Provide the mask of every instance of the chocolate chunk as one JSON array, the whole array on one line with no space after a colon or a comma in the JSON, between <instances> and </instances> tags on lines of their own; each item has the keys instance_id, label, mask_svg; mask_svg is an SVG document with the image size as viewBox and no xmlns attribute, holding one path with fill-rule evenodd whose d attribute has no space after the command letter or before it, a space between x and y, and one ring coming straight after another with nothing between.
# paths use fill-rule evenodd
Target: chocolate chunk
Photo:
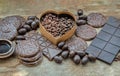
<instances>
[{"instance_id":1,"label":"chocolate chunk","mask_svg":"<svg viewBox=\"0 0 120 76\"><path fill-rule=\"evenodd\" d=\"M87 24L86 23L86 20L77 20L76 23L78 26L83 25Z\"/></svg>"},{"instance_id":2,"label":"chocolate chunk","mask_svg":"<svg viewBox=\"0 0 120 76\"><path fill-rule=\"evenodd\" d=\"M77 14L80 15L78 16L83 15L83 10L82 9L78 9L77 12Z\"/></svg>"},{"instance_id":3,"label":"chocolate chunk","mask_svg":"<svg viewBox=\"0 0 120 76\"><path fill-rule=\"evenodd\" d=\"M75 56L75 52L74 51L70 51L69 56L71 58L73 58Z\"/></svg>"},{"instance_id":4,"label":"chocolate chunk","mask_svg":"<svg viewBox=\"0 0 120 76\"><path fill-rule=\"evenodd\" d=\"M55 56L54 59L55 62L61 64L62 62L62 57L60 56Z\"/></svg>"},{"instance_id":5,"label":"chocolate chunk","mask_svg":"<svg viewBox=\"0 0 120 76\"><path fill-rule=\"evenodd\" d=\"M31 23L34 21L32 20L28 20L27 19L26 24L31 25Z\"/></svg>"},{"instance_id":6,"label":"chocolate chunk","mask_svg":"<svg viewBox=\"0 0 120 76\"><path fill-rule=\"evenodd\" d=\"M34 20L31 25L31 28L34 30L36 30L38 26L36 22Z\"/></svg>"},{"instance_id":7,"label":"chocolate chunk","mask_svg":"<svg viewBox=\"0 0 120 76\"><path fill-rule=\"evenodd\" d=\"M80 57L84 57L86 55L85 51L76 51L76 52Z\"/></svg>"},{"instance_id":8,"label":"chocolate chunk","mask_svg":"<svg viewBox=\"0 0 120 76\"><path fill-rule=\"evenodd\" d=\"M83 57L81 61L82 64L85 65L87 64L89 60L87 55Z\"/></svg>"},{"instance_id":9,"label":"chocolate chunk","mask_svg":"<svg viewBox=\"0 0 120 76\"><path fill-rule=\"evenodd\" d=\"M24 25L23 28L24 28L28 31L32 30L30 29L32 28L28 25Z\"/></svg>"},{"instance_id":10,"label":"chocolate chunk","mask_svg":"<svg viewBox=\"0 0 120 76\"><path fill-rule=\"evenodd\" d=\"M62 48L65 44L65 42L62 42L58 43L57 47L58 45L58 48L62 49Z\"/></svg>"},{"instance_id":11,"label":"chocolate chunk","mask_svg":"<svg viewBox=\"0 0 120 76\"><path fill-rule=\"evenodd\" d=\"M25 40L25 37L21 35L17 35L19 36L16 36L16 40Z\"/></svg>"},{"instance_id":12,"label":"chocolate chunk","mask_svg":"<svg viewBox=\"0 0 120 76\"><path fill-rule=\"evenodd\" d=\"M89 54L88 57L91 62L95 62L96 61L96 57L91 54Z\"/></svg>"},{"instance_id":13,"label":"chocolate chunk","mask_svg":"<svg viewBox=\"0 0 120 76\"><path fill-rule=\"evenodd\" d=\"M35 20L36 18L36 16L28 16L27 20Z\"/></svg>"},{"instance_id":14,"label":"chocolate chunk","mask_svg":"<svg viewBox=\"0 0 120 76\"><path fill-rule=\"evenodd\" d=\"M21 36L22 35L26 34L27 30L24 28L22 28L18 30L18 32Z\"/></svg>"},{"instance_id":15,"label":"chocolate chunk","mask_svg":"<svg viewBox=\"0 0 120 76\"><path fill-rule=\"evenodd\" d=\"M87 22L90 26L97 27L102 27L106 22L106 17L100 13L90 13L87 18Z\"/></svg>"},{"instance_id":16,"label":"chocolate chunk","mask_svg":"<svg viewBox=\"0 0 120 76\"><path fill-rule=\"evenodd\" d=\"M63 51L61 54L61 56L65 59L68 57L69 53L69 51Z\"/></svg>"},{"instance_id":17,"label":"chocolate chunk","mask_svg":"<svg viewBox=\"0 0 120 76\"><path fill-rule=\"evenodd\" d=\"M73 60L75 64L79 64L81 60L81 59L79 55L75 55L73 59Z\"/></svg>"},{"instance_id":18,"label":"chocolate chunk","mask_svg":"<svg viewBox=\"0 0 120 76\"><path fill-rule=\"evenodd\" d=\"M85 40L90 40L96 37L97 33L96 29L88 25L81 25L83 26L79 26L76 31L76 35L81 38Z\"/></svg>"}]
</instances>

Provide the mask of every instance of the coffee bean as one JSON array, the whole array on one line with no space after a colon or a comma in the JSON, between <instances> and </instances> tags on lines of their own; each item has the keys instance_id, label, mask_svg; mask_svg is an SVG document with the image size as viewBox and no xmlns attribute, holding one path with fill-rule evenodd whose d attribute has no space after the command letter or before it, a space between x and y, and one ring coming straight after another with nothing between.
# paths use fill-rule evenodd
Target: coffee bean
<instances>
[{"instance_id":1,"label":"coffee bean","mask_svg":"<svg viewBox=\"0 0 120 76\"><path fill-rule=\"evenodd\" d=\"M83 25L87 24L86 23L86 20L77 20L76 23L78 26Z\"/></svg>"},{"instance_id":2,"label":"coffee bean","mask_svg":"<svg viewBox=\"0 0 120 76\"><path fill-rule=\"evenodd\" d=\"M70 51L69 56L71 58L73 58L75 56L75 52L74 51Z\"/></svg>"},{"instance_id":3,"label":"coffee bean","mask_svg":"<svg viewBox=\"0 0 120 76\"><path fill-rule=\"evenodd\" d=\"M62 50L68 50L68 46L66 45L65 44L62 48Z\"/></svg>"},{"instance_id":4,"label":"coffee bean","mask_svg":"<svg viewBox=\"0 0 120 76\"><path fill-rule=\"evenodd\" d=\"M24 28L28 31L32 30L30 29L32 28L28 25L24 25L23 28Z\"/></svg>"},{"instance_id":5,"label":"coffee bean","mask_svg":"<svg viewBox=\"0 0 120 76\"><path fill-rule=\"evenodd\" d=\"M95 62L96 61L96 57L91 54L89 54L88 57L91 62Z\"/></svg>"},{"instance_id":6,"label":"coffee bean","mask_svg":"<svg viewBox=\"0 0 120 76\"><path fill-rule=\"evenodd\" d=\"M73 59L73 60L75 64L79 64L81 59L79 55L75 55Z\"/></svg>"},{"instance_id":7,"label":"coffee bean","mask_svg":"<svg viewBox=\"0 0 120 76\"><path fill-rule=\"evenodd\" d=\"M85 65L87 64L89 60L87 55L83 57L81 61L82 64Z\"/></svg>"},{"instance_id":8,"label":"coffee bean","mask_svg":"<svg viewBox=\"0 0 120 76\"><path fill-rule=\"evenodd\" d=\"M76 51L76 52L80 57L84 57L86 55L84 51Z\"/></svg>"},{"instance_id":9,"label":"coffee bean","mask_svg":"<svg viewBox=\"0 0 120 76\"><path fill-rule=\"evenodd\" d=\"M34 30L36 30L38 26L34 20L31 25L31 28Z\"/></svg>"},{"instance_id":10,"label":"coffee bean","mask_svg":"<svg viewBox=\"0 0 120 76\"><path fill-rule=\"evenodd\" d=\"M24 28L22 28L18 30L18 32L21 36L22 35L26 34L27 30Z\"/></svg>"},{"instance_id":11,"label":"coffee bean","mask_svg":"<svg viewBox=\"0 0 120 76\"><path fill-rule=\"evenodd\" d=\"M54 59L55 62L60 64L61 62L62 64L62 60L63 60L61 56L55 56Z\"/></svg>"},{"instance_id":12,"label":"coffee bean","mask_svg":"<svg viewBox=\"0 0 120 76\"><path fill-rule=\"evenodd\" d=\"M61 55L65 60L68 56L69 54L69 53L68 49L67 51L63 51Z\"/></svg>"},{"instance_id":13,"label":"coffee bean","mask_svg":"<svg viewBox=\"0 0 120 76\"><path fill-rule=\"evenodd\" d=\"M78 20L87 20L87 16L86 15L82 15L78 17Z\"/></svg>"},{"instance_id":14,"label":"coffee bean","mask_svg":"<svg viewBox=\"0 0 120 76\"><path fill-rule=\"evenodd\" d=\"M28 20L27 19L26 24L31 25L31 23L34 21L32 20Z\"/></svg>"},{"instance_id":15,"label":"coffee bean","mask_svg":"<svg viewBox=\"0 0 120 76\"><path fill-rule=\"evenodd\" d=\"M78 16L83 15L83 10L82 9L78 9L77 14L80 15Z\"/></svg>"},{"instance_id":16,"label":"coffee bean","mask_svg":"<svg viewBox=\"0 0 120 76\"><path fill-rule=\"evenodd\" d=\"M58 45L58 48L62 49L62 48L65 44L65 42L62 42L58 43L57 47Z\"/></svg>"},{"instance_id":17,"label":"coffee bean","mask_svg":"<svg viewBox=\"0 0 120 76\"><path fill-rule=\"evenodd\" d=\"M18 37L17 35L15 39L18 40L25 40L25 37L20 35L18 35Z\"/></svg>"},{"instance_id":18,"label":"coffee bean","mask_svg":"<svg viewBox=\"0 0 120 76\"><path fill-rule=\"evenodd\" d=\"M27 20L35 20L36 18L36 16L28 16Z\"/></svg>"}]
</instances>

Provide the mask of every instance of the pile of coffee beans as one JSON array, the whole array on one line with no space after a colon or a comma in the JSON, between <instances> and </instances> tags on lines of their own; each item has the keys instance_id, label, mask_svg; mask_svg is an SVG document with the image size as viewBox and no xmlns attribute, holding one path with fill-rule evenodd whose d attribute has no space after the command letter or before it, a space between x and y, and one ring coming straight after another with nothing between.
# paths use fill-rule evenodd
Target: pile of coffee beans
<instances>
[{"instance_id":1,"label":"pile of coffee beans","mask_svg":"<svg viewBox=\"0 0 120 76\"><path fill-rule=\"evenodd\" d=\"M82 9L78 9L77 14L77 19L76 23L79 27L81 25L85 25L87 22L87 16L83 14L83 10Z\"/></svg>"},{"instance_id":2,"label":"pile of coffee beans","mask_svg":"<svg viewBox=\"0 0 120 76\"><path fill-rule=\"evenodd\" d=\"M55 62L60 64L61 62L62 64L62 60L65 59L70 58L76 65L80 64L84 65L88 63L89 61L94 62L96 61L96 57L91 54L86 54L85 51L69 51L68 47L67 46L66 44L65 46L65 42L60 42L60 44L59 42L57 46L59 46L57 47L63 50L62 53L58 56L54 57L54 60Z\"/></svg>"},{"instance_id":3,"label":"pile of coffee beans","mask_svg":"<svg viewBox=\"0 0 120 76\"><path fill-rule=\"evenodd\" d=\"M68 31L73 27L73 23L74 21L70 18L66 16L67 17L59 17L56 15L49 13L51 14L47 14L43 17L45 18L42 18L42 24L48 32L49 32L55 37L60 36L64 34Z\"/></svg>"},{"instance_id":4,"label":"pile of coffee beans","mask_svg":"<svg viewBox=\"0 0 120 76\"><path fill-rule=\"evenodd\" d=\"M39 26L39 22L40 22L38 17L34 16L28 16L27 20L23 26L19 29L18 30L18 36L16 36L16 40L25 40L25 39L24 35L28 32L33 30L37 30L37 29Z\"/></svg>"}]
</instances>

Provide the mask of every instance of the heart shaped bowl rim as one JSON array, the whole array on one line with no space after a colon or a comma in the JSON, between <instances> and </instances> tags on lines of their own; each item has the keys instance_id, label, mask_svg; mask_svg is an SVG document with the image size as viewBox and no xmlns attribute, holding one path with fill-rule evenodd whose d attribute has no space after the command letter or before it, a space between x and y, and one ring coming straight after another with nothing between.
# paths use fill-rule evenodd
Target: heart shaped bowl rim
<instances>
[{"instance_id":1,"label":"heart shaped bowl rim","mask_svg":"<svg viewBox=\"0 0 120 76\"><path fill-rule=\"evenodd\" d=\"M54 44L56 45L57 44L62 41L64 41L70 38L75 32L75 31L77 28L75 21L76 21L75 16L71 13L67 11L57 11L59 12L52 10L48 10L44 12L41 14L37 16L40 17L40 30L39 30L41 34L49 40ZM45 14L49 14L47 13L52 13L57 15L64 14L70 15L74 20L74 25L71 30L67 31L66 33L61 36L54 37L52 34L47 31L41 23L41 19Z\"/></svg>"}]
</instances>

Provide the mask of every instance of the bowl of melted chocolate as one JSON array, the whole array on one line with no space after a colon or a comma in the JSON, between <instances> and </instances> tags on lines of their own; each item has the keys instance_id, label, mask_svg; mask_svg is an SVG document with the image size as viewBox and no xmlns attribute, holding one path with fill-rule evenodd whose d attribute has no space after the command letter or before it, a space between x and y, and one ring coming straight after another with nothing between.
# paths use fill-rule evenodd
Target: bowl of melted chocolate
<instances>
[{"instance_id":1,"label":"bowl of melted chocolate","mask_svg":"<svg viewBox=\"0 0 120 76\"><path fill-rule=\"evenodd\" d=\"M0 39L0 58L4 58L8 57L13 54L14 50L12 44L12 42L8 40L4 39Z\"/></svg>"}]
</instances>

